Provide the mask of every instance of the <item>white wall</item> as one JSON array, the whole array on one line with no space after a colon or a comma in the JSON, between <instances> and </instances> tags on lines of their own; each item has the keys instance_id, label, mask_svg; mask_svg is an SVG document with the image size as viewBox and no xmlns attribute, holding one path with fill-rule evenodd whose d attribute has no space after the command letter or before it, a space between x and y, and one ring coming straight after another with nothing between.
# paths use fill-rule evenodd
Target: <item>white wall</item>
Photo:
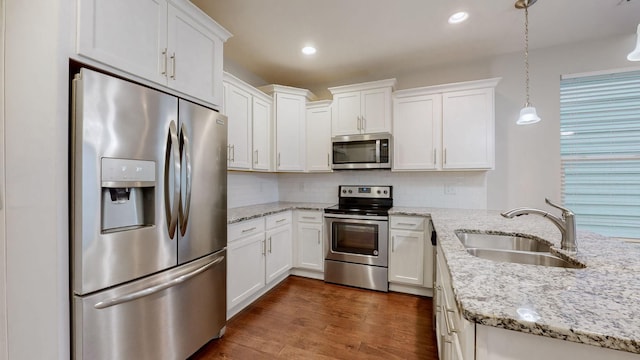
<instances>
[{"instance_id":1,"label":"white wall","mask_svg":"<svg viewBox=\"0 0 640 360\"><path fill-rule=\"evenodd\" d=\"M68 106L68 60L74 32L75 16L74 1L50 0L6 0L5 102L6 188L5 208L6 214L7 304L8 314L8 359L66 359L70 358L69 331L68 190L67 168Z\"/></svg>"},{"instance_id":2,"label":"white wall","mask_svg":"<svg viewBox=\"0 0 640 360\"><path fill-rule=\"evenodd\" d=\"M316 174L278 174L278 182L281 201L303 201L333 203L337 203L338 197L338 185L393 185L394 206L404 206L485 209L487 204L486 189L486 172L395 172L380 170L370 171L341 171L332 173Z\"/></svg>"},{"instance_id":3,"label":"white wall","mask_svg":"<svg viewBox=\"0 0 640 360\"><path fill-rule=\"evenodd\" d=\"M4 201L5 197L4 174L4 152L5 154L4 133L4 45L5 31L4 27L5 21L5 15L4 11L5 7L4 0L0 0L0 360L8 360L7 339L6 278L7 271L6 266L5 218Z\"/></svg>"},{"instance_id":4,"label":"white wall","mask_svg":"<svg viewBox=\"0 0 640 360\"><path fill-rule=\"evenodd\" d=\"M277 174L269 173L254 173L233 171L229 171L227 177L228 183L227 208L232 208L250 205L267 203L279 201L279 191Z\"/></svg>"}]
</instances>

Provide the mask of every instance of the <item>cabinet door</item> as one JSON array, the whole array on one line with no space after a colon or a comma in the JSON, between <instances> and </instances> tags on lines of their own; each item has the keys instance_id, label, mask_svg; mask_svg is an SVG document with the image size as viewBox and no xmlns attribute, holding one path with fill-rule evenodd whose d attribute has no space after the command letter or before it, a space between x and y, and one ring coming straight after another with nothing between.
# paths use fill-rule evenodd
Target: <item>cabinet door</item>
<instances>
[{"instance_id":1,"label":"cabinet door","mask_svg":"<svg viewBox=\"0 0 640 360\"><path fill-rule=\"evenodd\" d=\"M298 247L298 262L297 267L304 268L312 270L323 271L324 257L322 241L322 224L302 223L298 223L297 235Z\"/></svg>"},{"instance_id":2,"label":"cabinet door","mask_svg":"<svg viewBox=\"0 0 640 360\"><path fill-rule=\"evenodd\" d=\"M307 110L307 171L331 171L331 120L331 112L330 107L323 107L321 108L312 108Z\"/></svg>"},{"instance_id":3,"label":"cabinet door","mask_svg":"<svg viewBox=\"0 0 640 360\"><path fill-rule=\"evenodd\" d=\"M443 143L443 169L491 169L494 165L494 88L472 90L443 93L443 129L442 133Z\"/></svg>"},{"instance_id":4,"label":"cabinet door","mask_svg":"<svg viewBox=\"0 0 640 360\"><path fill-rule=\"evenodd\" d=\"M252 96L247 92L231 84L225 84L225 104L224 108L228 119L228 137L229 153L228 157L229 161L228 166L229 169L251 169L251 163L250 155L251 151L251 120Z\"/></svg>"},{"instance_id":5,"label":"cabinet door","mask_svg":"<svg viewBox=\"0 0 640 360\"><path fill-rule=\"evenodd\" d=\"M271 103L262 100L254 97L252 110L253 114L252 118L253 138L253 154L252 152L253 161L252 165L253 169L266 171L270 170L270 131L271 107Z\"/></svg>"},{"instance_id":6,"label":"cabinet door","mask_svg":"<svg viewBox=\"0 0 640 360\"><path fill-rule=\"evenodd\" d=\"M278 171L304 171L306 159L306 136L305 125L306 99L302 96L280 93L276 93L276 130L277 162L276 167Z\"/></svg>"},{"instance_id":7,"label":"cabinet door","mask_svg":"<svg viewBox=\"0 0 640 360\"><path fill-rule=\"evenodd\" d=\"M361 109L360 92L350 92L350 93L335 94L333 101L332 132L332 136L360 134L361 124L360 118L361 114Z\"/></svg>"},{"instance_id":8,"label":"cabinet door","mask_svg":"<svg viewBox=\"0 0 640 360\"><path fill-rule=\"evenodd\" d=\"M166 69L163 53L167 46L167 12L168 6L166 0L80 0L78 7L78 35L77 52L82 55L130 73L165 85L167 80L163 73Z\"/></svg>"},{"instance_id":9,"label":"cabinet door","mask_svg":"<svg viewBox=\"0 0 640 360\"><path fill-rule=\"evenodd\" d=\"M266 282L268 283L274 280L279 276L283 274L292 267L292 228L290 224L266 231Z\"/></svg>"},{"instance_id":10,"label":"cabinet door","mask_svg":"<svg viewBox=\"0 0 640 360\"><path fill-rule=\"evenodd\" d=\"M422 95L395 99L394 104L393 130L394 140L394 153L393 170L429 170L436 169L440 142L440 128L442 112L440 95Z\"/></svg>"},{"instance_id":11,"label":"cabinet door","mask_svg":"<svg viewBox=\"0 0 640 360\"><path fill-rule=\"evenodd\" d=\"M265 284L265 257L264 253L265 237L263 232L246 238L229 242L228 247L227 278L227 309L231 309L261 289Z\"/></svg>"},{"instance_id":12,"label":"cabinet door","mask_svg":"<svg viewBox=\"0 0 640 360\"><path fill-rule=\"evenodd\" d=\"M391 103L391 88L381 88L379 89L375 89L363 91L361 93L361 133L372 133L391 132L391 120L392 116Z\"/></svg>"},{"instance_id":13,"label":"cabinet door","mask_svg":"<svg viewBox=\"0 0 640 360\"><path fill-rule=\"evenodd\" d=\"M192 96L202 99L215 105L220 105L222 101L222 77L223 41L212 32L184 12L169 5L168 24L168 60L169 86Z\"/></svg>"},{"instance_id":14,"label":"cabinet door","mask_svg":"<svg viewBox=\"0 0 640 360\"><path fill-rule=\"evenodd\" d=\"M424 285L424 256L425 236L424 232L397 230L391 230L388 273L390 282L418 285Z\"/></svg>"}]
</instances>

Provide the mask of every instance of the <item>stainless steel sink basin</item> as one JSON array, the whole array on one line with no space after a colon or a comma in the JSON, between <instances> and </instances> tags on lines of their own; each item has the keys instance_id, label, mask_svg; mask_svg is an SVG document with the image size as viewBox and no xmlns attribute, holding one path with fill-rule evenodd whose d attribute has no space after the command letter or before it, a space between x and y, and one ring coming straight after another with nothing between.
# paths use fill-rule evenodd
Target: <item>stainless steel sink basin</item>
<instances>
[{"instance_id":1,"label":"stainless steel sink basin","mask_svg":"<svg viewBox=\"0 0 640 360\"><path fill-rule=\"evenodd\" d=\"M547 253L539 253L490 249L474 248L468 248L467 252L472 255L481 258L495 261L516 263L523 264L538 265L554 267L573 268L584 268L584 266L580 264L575 264Z\"/></svg>"},{"instance_id":2,"label":"stainless steel sink basin","mask_svg":"<svg viewBox=\"0 0 640 360\"><path fill-rule=\"evenodd\" d=\"M496 234L476 233L460 231L455 233L466 248L497 249L536 252L550 252L550 246L545 243L535 239L509 235Z\"/></svg>"}]
</instances>

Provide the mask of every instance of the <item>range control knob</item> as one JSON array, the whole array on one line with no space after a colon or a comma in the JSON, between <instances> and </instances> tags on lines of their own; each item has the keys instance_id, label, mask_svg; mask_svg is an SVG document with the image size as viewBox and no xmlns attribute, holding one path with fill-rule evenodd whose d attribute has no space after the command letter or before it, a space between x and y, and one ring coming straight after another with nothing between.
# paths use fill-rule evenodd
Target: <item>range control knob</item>
<instances>
[{"instance_id":1,"label":"range control knob","mask_svg":"<svg viewBox=\"0 0 640 360\"><path fill-rule=\"evenodd\" d=\"M348 193L351 194L352 192L352 190L348 190Z\"/></svg>"},{"instance_id":2,"label":"range control knob","mask_svg":"<svg viewBox=\"0 0 640 360\"><path fill-rule=\"evenodd\" d=\"M343 189L342 192L344 195L347 191Z\"/></svg>"},{"instance_id":3,"label":"range control knob","mask_svg":"<svg viewBox=\"0 0 640 360\"><path fill-rule=\"evenodd\" d=\"M381 194L381 191L379 190L377 190L377 194Z\"/></svg>"},{"instance_id":4,"label":"range control knob","mask_svg":"<svg viewBox=\"0 0 640 360\"><path fill-rule=\"evenodd\" d=\"M384 190L384 194L387 194L387 190Z\"/></svg>"}]
</instances>

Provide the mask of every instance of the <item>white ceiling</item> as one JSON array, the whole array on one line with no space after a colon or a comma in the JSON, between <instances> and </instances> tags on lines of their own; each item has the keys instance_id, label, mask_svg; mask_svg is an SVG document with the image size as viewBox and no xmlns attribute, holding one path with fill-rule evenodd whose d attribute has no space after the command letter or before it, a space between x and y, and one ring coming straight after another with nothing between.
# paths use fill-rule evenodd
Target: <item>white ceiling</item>
<instances>
[{"instance_id":1,"label":"white ceiling","mask_svg":"<svg viewBox=\"0 0 640 360\"><path fill-rule=\"evenodd\" d=\"M524 42L524 11L514 8L514 0L191 0L234 35L225 43L225 56L270 83L308 88L312 84L343 84L345 79L362 78L382 78L454 62L467 62L509 52L522 51ZM624 34L633 34L640 20L640 0L539 0L529 10L530 48L534 49ZM460 10L468 11L471 17L465 22L456 26L447 24L448 16ZM311 57L301 54L300 49L308 43L317 47L318 52Z\"/></svg>"}]
</instances>

